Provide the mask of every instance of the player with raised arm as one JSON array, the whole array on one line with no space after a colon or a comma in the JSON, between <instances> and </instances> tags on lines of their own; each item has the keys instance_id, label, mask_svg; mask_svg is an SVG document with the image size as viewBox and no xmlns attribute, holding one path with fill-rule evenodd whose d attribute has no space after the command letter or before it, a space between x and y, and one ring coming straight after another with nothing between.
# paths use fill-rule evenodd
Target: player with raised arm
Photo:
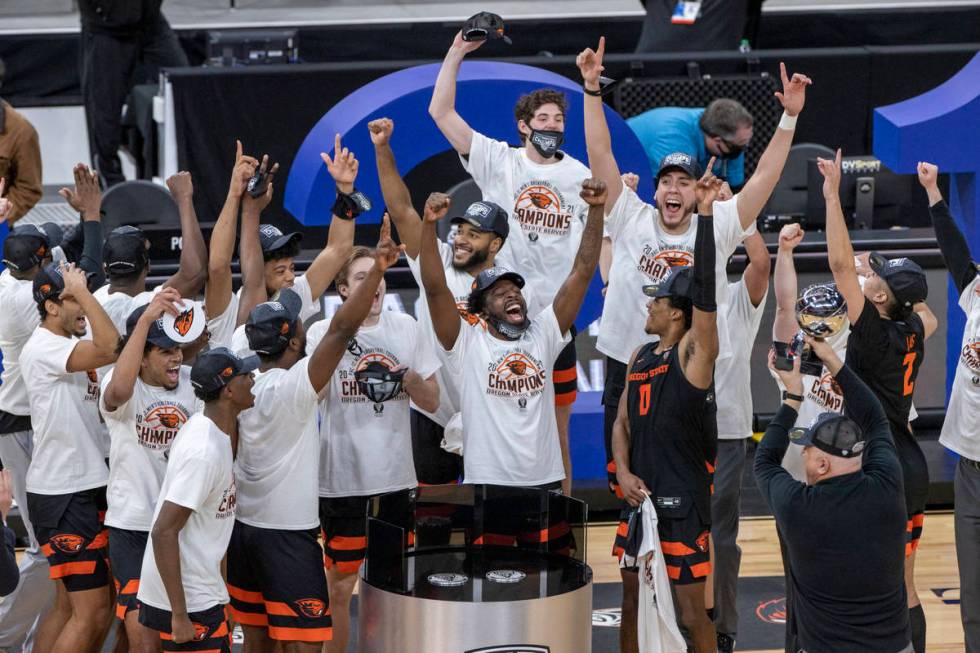
<instances>
[{"instance_id":1,"label":"player with raised arm","mask_svg":"<svg viewBox=\"0 0 980 653\"><path fill-rule=\"evenodd\" d=\"M658 514L658 530L667 570L680 607L680 621L692 635L696 653L715 653L717 647L716 630L705 609L705 580L710 572L711 484L717 449L716 406L714 392L714 368L719 350L716 292L716 252L711 211L722 182L709 171L697 183L697 224L693 266L674 266L660 283L643 285L642 292L648 299L648 315L643 331L660 339L640 346L630 356L626 381L613 430L612 444L618 482L627 502L635 508L649 495ZM637 604L640 585L636 568L621 568L623 583L622 626L620 632L621 650L627 653L637 652ZM625 532L621 523L612 554L622 558Z\"/></svg>"},{"instance_id":2,"label":"player with raised arm","mask_svg":"<svg viewBox=\"0 0 980 653\"><path fill-rule=\"evenodd\" d=\"M873 251L869 258L871 274L862 287L859 281L852 247L840 202L841 151L837 150L835 160L817 159L818 167L824 177L823 192L826 203L826 230L829 262L838 291L845 297L851 328L847 346L846 363L868 386L881 402L889 421L903 472L909 536L906 551L906 585L912 630L912 641L916 653L924 653L926 627L924 614L914 584L914 561L922 528L929 483L928 468L924 455L909 427L909 419L916 379L924 357L924 341L935 332L938 322L925 303L928 290L925 274L919 265L907 258L886 259ZM849 415L846 401L843 412Z\"/></svg>"}]
</instances>

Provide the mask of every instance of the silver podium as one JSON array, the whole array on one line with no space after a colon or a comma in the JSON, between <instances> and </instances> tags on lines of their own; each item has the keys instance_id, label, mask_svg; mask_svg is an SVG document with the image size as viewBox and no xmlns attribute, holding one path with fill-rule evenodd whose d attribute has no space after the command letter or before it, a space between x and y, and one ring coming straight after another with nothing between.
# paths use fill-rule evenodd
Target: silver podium
<instances>
[{"instance_id":1,"label":"silver podium","mask_svg":"<svg viewBox=\"0 0 980 653\"><path fill-rule=\"evenodd\" d=\"M358 653L587 653L591 652L592 570L584 563L587 510L583 502L540 489L466 485L426 487L387 494L373 500L369 506L367 552L361 574L358 616Z\"/></svg>"}]
</instances>

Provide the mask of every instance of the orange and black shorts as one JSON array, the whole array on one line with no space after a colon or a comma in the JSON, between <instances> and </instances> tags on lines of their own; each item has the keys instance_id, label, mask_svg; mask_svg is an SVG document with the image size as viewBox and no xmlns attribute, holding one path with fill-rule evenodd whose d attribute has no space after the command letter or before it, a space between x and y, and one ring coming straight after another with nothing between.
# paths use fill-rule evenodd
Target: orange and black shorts
<instances>
[{"instance_id":1,"label":"orange and black shorts","mask_svg":"<svg viewBox=\"0 0 980 653\"><path fill-rule=\"evenodd\" d=\"M357 572L364 560L366 549L367 505L373 496L330 497L319 497L319 509L323 540L323 562L326 569L334 569L341 573L353 574Z\"/></svg>"},{"instance_id":2,"label":"orange and black shorts","mask_svg":"<svg viewBox=\"0 0 980 653\"><path fill-rule=\"evenodd\" d=\"M577 354L575 342L577 331L573 325L570 329L571 340L562 350L554 362L552 375L555 392L555 406L569 406L575 402L577 395Z\"/></svg>"},{"instance_id":3,"label":"orange and black shorts","mask_svg":"<svg viewBox=\"0 0 980 653\"><path fill-rule=\"evenodd\" d=\"M255 527L235 521L227 555L227 580L232 617L243 626L266 627L271 639L282 641L322 642L332 639L332 623L325 575L321 562L317 529L297 530L280 530Z\"/></svg>"},{"instance_id":4,"label":"orange and black shorts","mask_svg":"<svg viewBox=\"0 0 980 653\"><path fill-rule=\"evenodd\" d=\"M232 649L231 635L224 605L219 604L202 611L190 612L188 616L195 630L196 636L190 641L179 644L175 643L171 635L172 627L172 612L143 604L139 605L139 622L146 627L159 632L164 651L190 651L206 653L231 653Z\"/></svg>"},{"instance_id":5,"label":"orange and black shorts","mask_svg":"<svg viewBox=\"0 0 980 653\"><path fill-rule=\"evenodd\" d=\"M108 527L109 555L111 570L116 589L116 617L123 621L129 612L139 610L139 604L137 600L142 564L149 533L144 531L135 531Z\"/></svg>"},{"instance_id":6,"label":"orange and black shorts","mask_svg":"<svg viewBox=\"0 0 980 653\"><path fill-rule=\"evenodd\" d=\"M691 510L684 519L658 518L658 533L668 576L674 584L682 585L703 582L711 572L710 551L710 524L705 524L700 518L696 510ZM629 510L624 508L620 516L620 521L615 538L612 555L621 560L624 553L628 526L627 522Z\"/></svg>"},{"instance_id":7,"label":"orange and black shorts","mask_svg":"<svg viewBox=\"0 0 980 653\"><path fill-rule=\"evenodd\" d=\"M924 512L918 512L908 516L907 527L907 537L905 553L906 558L912 556L916 551L919 545L924 523Z\"/></svg>"},{"instance_id":8,"label":"orange and black shorts","mask_svg":"<svg viewBox=\"0 0 980 653\"><path fill-rule=\"evenodd\" d=\"M108 533L104 528L105 512L107 508L105 486L63 495L47 495L27 493L28 508L38 541L50 567L50 578L63 581L67 592L84 591L109 585L109 570L107 556Z\"/></svg>"}]
</instances>

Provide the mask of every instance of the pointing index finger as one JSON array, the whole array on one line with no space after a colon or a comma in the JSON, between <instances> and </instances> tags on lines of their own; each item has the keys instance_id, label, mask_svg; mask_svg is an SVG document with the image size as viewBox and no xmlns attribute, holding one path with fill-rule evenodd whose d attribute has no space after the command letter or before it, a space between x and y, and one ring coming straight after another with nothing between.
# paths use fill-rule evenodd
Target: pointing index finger
<instances>
[{"instance_id":1,"label":"pointing index finger","mask_svg":"<svg viewBox=\"0 0 980 653\"><path fill-rule=\"evenodd\" d=\"M786 67L784 62L780 62L780 70L781 80L784 86L789 84L789 79L787 73Z\"/></svg>"},{"instance_id":2,"label":"pointing index finger","mask_svg":"<svg viewBox=\"0 0 980 653\"><path fill-rule=\"evenodd\" d=\"M599 42L596 53L597 58L601 62L604 55L605 47L605 36L600 36Z\"/></svg>"}]
</instances>

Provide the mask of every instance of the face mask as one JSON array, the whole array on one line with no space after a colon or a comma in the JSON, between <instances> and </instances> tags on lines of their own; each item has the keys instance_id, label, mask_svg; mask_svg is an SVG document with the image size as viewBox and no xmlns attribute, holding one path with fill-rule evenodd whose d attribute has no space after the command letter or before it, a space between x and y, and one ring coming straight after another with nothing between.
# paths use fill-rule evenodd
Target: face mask
<instances>
[{"instance_id":1,"label":"face mask","mask_svg":"<svg viewBox=\"0 0 980 653\"><path fill-rule=\"evenodd\" d=\"M521 325L514 325L491 316L486 319L491 326L508 340L518 340L529 327L532 321L527 317Z\"/></svg>"},{"instance_id":2,"label":"face mask","mask_svg":"<svg viewBox=\"0 0 980 653\"><path fill-rule=\"evenodd\" d=\"M544 158L553 158L564 141L564 134L560 131L554 131L538 130L531 128L530 142L537 152Z\"/></svg>"},{"instance_id":3,"label":"face mask","mask_svg":"<svg viewBox=\"0 0 980 653\"><path fill-rule=\"evenodd\" d=\"M720 158L724 160L732 160L738 157L743 153L744 147L730 144L728 144L729 152L724 154L720 154Z\"/></svg>"}]
</instances>

